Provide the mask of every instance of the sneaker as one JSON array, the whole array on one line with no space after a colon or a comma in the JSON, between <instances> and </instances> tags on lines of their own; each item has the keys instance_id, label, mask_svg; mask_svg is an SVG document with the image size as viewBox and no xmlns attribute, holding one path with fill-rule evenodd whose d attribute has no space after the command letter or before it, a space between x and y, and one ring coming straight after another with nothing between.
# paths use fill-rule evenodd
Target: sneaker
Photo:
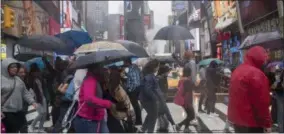
<instances>
[{"instance_id":1,"label":"sneaker","mask_svg":"<svg viewBox=\"0 0 284 134\"><path fill-rule=\"evenodd\" d=\"M177 132L180 131L181 125L180 127L177 123L175 126L175 129Z\"/></svg>"},{"instance_id":2,"label":"sneaker","mask_svg":"<svg viewBox=\"0 0 284 134\"><path fill-rule=\"evenodd\" d=\"M28 127L28 131L29 133L33 133L34 131L35 130L31 127Z\"/></svg>"},{"instance_id":3,"label":"sneaker","mask_svg":"<svg viewBox=\"0 0 284 134\"><path fill-rule=\"evenodd\" d=\"M200 109L200 110L197 111L200 113L207 113L205 111Z\"/></svg>"},{"instance_id":4,"label":"sneaker","mask_svg":"<svg viewBox=\"0 0 284 134\"><path fill-rule=\"evenodd\" d=\"M191 133L191 130L189 128L185 128L183 132L186 133Z\"/></svg>"},{"instance_id":5,"label":"sneaker","mask_svg":"<svg viewBox=\"0 0 284 134\"><path fill-rule=\"evenodd\" d=\"M191 121L190 124L196 126L198 125L198 120L195 119Z\"/></svg>"},{"instance_id":6,"label":"sneaker","mask_svg":"<svg viewBox=\"0 0 284 134\"><path fill-rule=\"evenodd\" d=\"M41 133L46 133L44 130L40 129L36 132Z\"/></svg>"},{"instance_id":7,"label":"sneaker","mask_svg":"<svg viewBox=\"0 0 284 134\"><path fill-rule=\"evenodd\" d=\"M219 117L219 114L215 113L212 113L213 116L218 117Z\"/></svg>"}]
</instances>

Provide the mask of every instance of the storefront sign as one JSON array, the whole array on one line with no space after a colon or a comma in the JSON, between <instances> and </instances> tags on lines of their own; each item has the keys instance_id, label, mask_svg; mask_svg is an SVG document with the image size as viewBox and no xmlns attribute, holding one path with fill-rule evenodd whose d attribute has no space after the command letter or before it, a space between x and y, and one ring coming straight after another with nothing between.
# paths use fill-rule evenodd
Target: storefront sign
<instances>
[{"instance_id":1,"label":"storefront sign","mask_svg":"<svg viewBox=\"0 0 284 134\"><path fill-rule=\"evenodd\" d=\"M282 28L282 32L283 32L283 20L280 21L279 18L275 18L268 20L264 20L264 21L257 25L254 25L247 29L248 34L251 35L256 34L262 32L271 32L273 31L280 30L281 26ZM279 22L281 22L282 23L282 27L281 25ZM281 34L283 35L283 33Z\"/></svg>"},{"instance_id":2,"label":"storefront sign","mask_svg":"<svg viewBox=\"0 0 284 134\"><path fill-rule=\"evenodd\" d=\"M243 25L245 26L250 23L257 19L270 13L276 10L277 10L277 0L248 0L244 1L239 1L240 8L240 12Z\"/></svg>"},{"instance_id":3,"label":"storefront sign","mask_svg":"<svg viewBox=\"0 0 284 134\"><path fill-rule=\"evenodd\" d=\"M236 7L232 7L232 8L227 11L229 12L224 13L224 15L220 17L217 18L217 23L215 27L215 29L222 29L227 27L233 23L237 20L237 12Z\"/></svg>"},{"instance_id":4,"label":"storefront sign","mask_svg":"<svg viewBox=\"0 0 284 134\"><path fill-rule=\"evenodd\" d=\"M49 17L49 35L55 35L60 33L60 24L59 24L51 17Z\"/></svg>"},{"instance_id":5,"label":"storefront sign","mask_svg":"<svg viewBox=\"0 0 284 134\"><path fill-rule=\"evenodd\" d=\"M1 44L1 60L8 58L7 57L6 48L6 44Z\"/></svg>"},{"instance_id":6,"label":"storefront sign","mask_svg":"<svg viewBox=\"0 0 284 134\"><path fill-rule=\"evenodd\" d=\"M6 5L12 5L20 8L13 8L15 15L14 27L12 28L3 29L3 32L16 37L20 37L25 34L27 34L28 28L30 28L32 24L34 28L34 29L28 31L31 31L31 34L48 34L49 32L48 16L49 16L47 12L44 10L37 4L33 1L32 2L32 6L34 9L34 14L33 18L34 18L33 24L29 23L24 23L29 21L25 20L28 18L24 16L28 13L23 11L25 10L24 9L22 1L6 1L4 2L8 4Z\"/></svg>"}]
</instances>

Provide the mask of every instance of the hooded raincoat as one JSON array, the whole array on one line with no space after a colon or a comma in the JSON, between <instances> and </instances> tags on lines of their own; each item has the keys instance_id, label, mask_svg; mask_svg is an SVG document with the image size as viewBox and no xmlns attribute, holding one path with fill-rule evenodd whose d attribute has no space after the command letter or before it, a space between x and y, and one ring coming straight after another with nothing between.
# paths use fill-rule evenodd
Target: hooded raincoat
<instances>
[{"instance_id":1,"label":"hooded raincoat","mask_svg":"<svg viewBox=\"0 0 284 134\"><path fill-rule=\"evenodd\" d=\"M233 124L246 127L251 127L270 128L272 122L270 113L269 109L270 103L269 86L269 82L267 78L261 69L262 65L266 63L265 62L267 58L267 54L262 47L256 46L248 50L245 57L244 63L237 67L233 73L231 79L229 93L228 118Z\"/></svg>"},{"instance_id":2,"label":"hooded raincoat","mask_svg":"<svg viewBox=\"0 0 284 134\"><path fill-rule=\"evenodd\" d=\"M25 101L29 104L31 104L35 102L31 93L27 90L24 82L17 76L10 76L8 72L8 66L13 63L18 63L17 61L11 58L8 58L2 61L1 72L1 111L4 112L18 112L23 110L23 101ZM9 98L9 94L12 92L13 92L10 97Z\"/></svg>"}]
</instances>

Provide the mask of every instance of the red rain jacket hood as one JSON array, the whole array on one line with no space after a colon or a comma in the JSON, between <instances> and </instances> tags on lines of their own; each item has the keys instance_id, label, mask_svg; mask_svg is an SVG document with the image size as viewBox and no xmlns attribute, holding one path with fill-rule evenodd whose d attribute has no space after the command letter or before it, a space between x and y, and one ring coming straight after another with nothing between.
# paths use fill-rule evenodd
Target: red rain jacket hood
<instances>
[{"instance_id":1,"label":"red rain jacket hood","mask_svg":"<svg viewBox=\"0 0 284 134\"><path fill-rule=\"evenodd\" d=\"M241 126L250 127L255 127L270 128L272 123L271 117L269 109L270 104L269 83L267 78L261 70L262 66L268 58L264 48L257 46L249 49L245 57L245 60L243 64L236 68L232 75L230 84L229 95L228 115L228 119L234 124Z\"/></svg>"}]
</instances>

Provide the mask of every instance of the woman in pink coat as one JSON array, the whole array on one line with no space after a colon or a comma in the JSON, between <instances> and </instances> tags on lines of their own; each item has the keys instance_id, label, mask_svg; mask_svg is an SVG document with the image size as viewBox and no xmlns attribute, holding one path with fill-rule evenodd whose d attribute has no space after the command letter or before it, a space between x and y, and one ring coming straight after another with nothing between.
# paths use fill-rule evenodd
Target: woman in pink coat
<instances>
[{"instance_id":1,"label":"woman in pink coat","mask_svg":"<svg viewBox=\"0 0 284 134\"><path fill-rule=\"evenodd\" d=\"M103 95L103 91L101 86L99 82L102 77L103 79L102 75L104 71L102 67L98 66L92 66L88 71L86 76L81 86L80 92L79 93L78 112L77 116L74 121L74 126L76 133L108 133L108 129L107 124L104 119L106 109L115 109L115 105L113 104L108 100L106 100L102 99Z\"/></svg>"},{"instance_id":2,"label":"woman in pink coat","mask_svg":"<svg viewBox=\"0 0 284 134\"><path fill-rule=\"evenodd\" d=\"M195 118L195 114L193 106L193 91L196 87L194 82L190 79L191 75L191 69L186 67L183 70L183 76L180 80L178 86L178 90L177 94L174 99L174 103L183 107L187 115L185 119L181 122L176 125L176 129L178 132L183 125L185 126L184 132L186 133L188 133L190 132L189 127L191 121Z\"/></svg>"}]
</instances>

